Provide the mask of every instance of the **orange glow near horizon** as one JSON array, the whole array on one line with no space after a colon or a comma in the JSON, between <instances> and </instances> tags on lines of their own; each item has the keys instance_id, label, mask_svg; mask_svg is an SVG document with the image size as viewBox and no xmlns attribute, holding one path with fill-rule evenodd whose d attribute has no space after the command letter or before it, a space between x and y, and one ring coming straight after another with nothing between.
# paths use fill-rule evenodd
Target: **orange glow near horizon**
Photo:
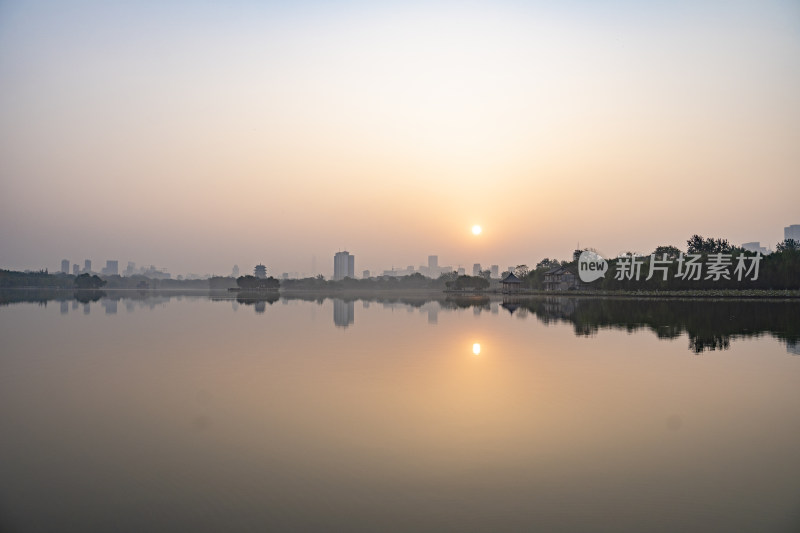
<instances>
[{"instance_id":1,"label":"orange glow near horizon","mask_svg":"<svg viewBox=\"0 0 800 533\"><path fill-rule=\"evenodd\" d=\"M0 24L0 138L0 227L16 229L0 236L0 268L55 268L62 257L79 264L85 258L161 265L174 273L227 274L234 263L248 271L261 261L274 272L332 275L333 253L345 247L356 256L356 270L425 264L428 255L438 254L441 264L534 264L544 258L569 259L577 241L611 256L625 249L646 253L665 243L683 247L691 234L728 238L733 244L757 240L774 247L786 225L797 223L795 199L800 195L798 144L800 73L795 67L800 50L795 12L788 8L741 6L708 17L686 18L678 7L609 9L526 6L503 2L490 6L385 6L353 11L300 3L304 7L243 5L240 10L208 5L191 10L193 24L174 24L186 18L182 9L147 5L105 6L86 18L72 8L37 9L18 2L5 9ZM491 233L464 230L477 213ZM755 190L769 191L770 202L752 202ZM700 210L686 198L714 199ZM663 210L643 198L657 198Z\"/></svg>"}]
</instances>

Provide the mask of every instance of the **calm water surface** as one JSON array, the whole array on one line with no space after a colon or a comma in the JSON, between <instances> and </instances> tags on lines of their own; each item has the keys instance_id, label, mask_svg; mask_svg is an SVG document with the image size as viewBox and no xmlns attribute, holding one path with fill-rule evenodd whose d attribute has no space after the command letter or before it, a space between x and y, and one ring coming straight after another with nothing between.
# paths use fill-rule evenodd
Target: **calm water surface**
<instances>
[{"instance_id":1,"label":"calm water surface","mask_svg":"<svg viewBox=\"0 0 800 533\"><path fill-rule=\"evenodd\" d=\"M84 294L8 294L0 307L0 530L5 531L631 531L799 531L800 515L800 302L543 299L348 298L233 298L228 295Z\"/></svg>"}]
</instances>

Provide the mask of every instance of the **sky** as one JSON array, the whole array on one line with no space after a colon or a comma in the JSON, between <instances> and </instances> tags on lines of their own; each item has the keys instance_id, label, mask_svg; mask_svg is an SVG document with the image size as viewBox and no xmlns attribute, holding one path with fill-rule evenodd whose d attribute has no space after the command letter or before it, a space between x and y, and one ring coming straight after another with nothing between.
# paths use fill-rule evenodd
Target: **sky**
<instances>
[{"instance_id":1,"label":"sky","mask_svg":"<svg viewBox=\"0 0 800 533\"><path fill-rule=\"evenodd\" d=\"M81 264L88 257L98 270L108 259L167 268L171 273L228 274L236 263L244 273L263 262L271 273L332 274L335 251L354 253L356 273L427 264L427 255L438 254L440 265L534 265L543 258L570 258L575 247L593 247L606 257L625 251L648 253L663 243L682 247L692 234L773 246L783 239L783 227L800 223L800 8L797 1L643 2L621 1L501 2L0 2L0 269L58 269L62 258ZM469 230L477 223L484 229L478 237Z\"/></svg>"}]
</instances>

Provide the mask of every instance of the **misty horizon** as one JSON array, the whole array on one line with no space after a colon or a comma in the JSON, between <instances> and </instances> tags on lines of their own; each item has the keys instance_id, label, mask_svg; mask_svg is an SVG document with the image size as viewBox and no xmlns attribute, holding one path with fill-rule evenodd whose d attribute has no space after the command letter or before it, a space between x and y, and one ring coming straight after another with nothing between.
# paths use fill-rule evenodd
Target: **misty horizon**
<instances>
[{"instance_id":1,"label":"misty horizon","mask_svg":"<svg viewBox=\"0 0 800 533\"><path fill-rule=\"evenodd\" d=\"M62 258L148 262L175 272L220 273L265 261L273 272L327 272L334 251L347 248L357 256L358 271L417 265L429 253L439 254L443 264L520 264L548 257L568 258L578 243L612 255L624 250L647 252L662 244L679 246L694 234L776 246L782 227L798 222L800 118L799 9L797 3L776 1L755 3L681 2L667 5L504 3L485 5L316 4L128 5L2 3L0 16L0 269L54 268ZM477 239L469 230L476 223L484 228Z\"/></svg>"}]
</instances>

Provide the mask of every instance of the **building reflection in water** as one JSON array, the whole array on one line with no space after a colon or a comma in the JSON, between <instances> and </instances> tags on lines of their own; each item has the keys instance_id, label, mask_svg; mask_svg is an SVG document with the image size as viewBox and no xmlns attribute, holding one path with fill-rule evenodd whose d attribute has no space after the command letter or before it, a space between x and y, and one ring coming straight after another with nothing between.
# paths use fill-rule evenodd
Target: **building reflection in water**
<instances>
[{"instance_id":1,"label":"building reflection in water","mask_svg":"<svg viewBox=\"0 0 800 533\"><path fill-rule=\"evenodd\" d=\"M439 307L437 303L436 305L432 305L428 308L427 313L427 320L428 324L433 325L438 324L438 319Z\"/></svg>"},{"instance_id":2,"label":"building reflection in water","mask_svg":"<svg viewBox=\"0 0 800 533\"><path fill-rule=\"evenodd\" d=\"M345 328L354 323L354 300L347 301L340 299L333 299L333 308L334 322L336 326Z\"/></svg>"}]
</instances>

